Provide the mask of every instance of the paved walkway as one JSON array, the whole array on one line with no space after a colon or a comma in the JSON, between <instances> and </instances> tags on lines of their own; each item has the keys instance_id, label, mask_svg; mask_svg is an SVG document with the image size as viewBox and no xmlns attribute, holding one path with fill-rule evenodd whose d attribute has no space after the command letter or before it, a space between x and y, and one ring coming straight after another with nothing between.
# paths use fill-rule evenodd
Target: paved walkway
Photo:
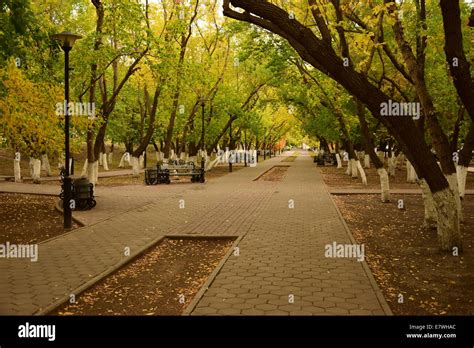
<instances>
[{"instance_id":1,"label":"paved walkway","mask_svg":"<svg viewBox=\"0 0 474 348\"><path fill-rule=\"evenodd\" d=\"M325 258L325 245L335 242L342 244L353 243L322 181L321 175L308 156L299 156L295 162L280 162L289 153L270 159L254 168L246 168L200 185L161 185L147 188L148 196L144 197L143 190L115 189L115 202L121 204L135 198L144 200L141 205L40 244L38 263L17 259L0 259L0 271L2 278L0 285L0 314L26 314L41 313L52 304L74 292L126 261L164 235L183 234L241 236L239 256L230 257L191 314L293 314L321 315L328 314L390 314L387 304L379 292L365 263L351 258ZM252 181L274 165L290 166L281 182ZM131 248L131 257L124 256L125 247ZM184 199L185 209L179 208ZM294 208L289 208L289 203L294 203Z\"/></svg>"}]
</instances>

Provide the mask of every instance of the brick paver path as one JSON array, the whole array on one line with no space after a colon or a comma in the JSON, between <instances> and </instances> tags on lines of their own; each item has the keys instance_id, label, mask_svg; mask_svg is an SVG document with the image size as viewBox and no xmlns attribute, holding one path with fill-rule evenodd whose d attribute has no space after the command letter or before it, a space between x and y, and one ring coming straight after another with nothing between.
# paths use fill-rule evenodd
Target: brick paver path
<instances>
[{"instance_id":1,"label":"brick paver path","mask_svg":"<svg viewBox=\"0 0 474 348\"><path fill-rule=\"evenodd\" d=\"M281 162L287 154L270 159L254 168L247 168L203 184L179 184L137 188L133 190L124 187L115 189L115 196L108 194L108 200L120 204L136 199L134 207L51 240L39 244L39 262L17 259L0 259L0 314L25 314L42 313L44 309L95 279L110 271L164 235L180 234L241 236L238 256L230 256L214 281L193 310L192 314L309 314L391 314L365 263L352 258L328 258L324 257L325 245L335 242L342 244L353 243L324 185L319 171L309 156L300 156L293 162ZM274 165L290 166L282 180L273 182L254 179ZM124 256L124 250L129 247L132 256Z\"/></svg>"}]
</instances>

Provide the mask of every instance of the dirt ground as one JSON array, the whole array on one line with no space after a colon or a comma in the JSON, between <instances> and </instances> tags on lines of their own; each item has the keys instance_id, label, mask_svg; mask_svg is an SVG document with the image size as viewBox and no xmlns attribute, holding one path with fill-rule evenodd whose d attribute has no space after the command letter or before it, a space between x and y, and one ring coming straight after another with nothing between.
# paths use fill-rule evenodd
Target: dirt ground
<instances>
[{"instance_id":1,"label":"dirt ground","mask_svg":"<svg viewBox=\"0 0 474 348\"><path fill-rule=\"evenodd\" d=\"M116 272L102 280L76 298L76 304L68 303L53 311L50 315L180 315L189 304L231 246L234 240L229 239L165 239L165 240Z\"/></svg>"},{"instance_id":2,"label":"dirt ground","mask_svg":"<svg viewBox=\"0 0 474 348\"><path fill-rule=\"evenodd\" d=\"M262 174L257 180L268 181L281 181L285 175L288 169L288 166L274 166L269 170Z\"/></svg>"},{"instance_id":3,"label":"dirt ground","mask_svg":"<svg viewBox=\"0 0 474 348\"><path fill-rule=\"evenodd\" d=\"M58 198L57 196L35 195L31 195L8 193L0 193L0 243L8 242L19 244L30 244L37 243L64 233L63 224L63 215L54 208ZM73 228L79 227L77 223L73 223Z\"/></svg>"},{"instance_id":4,"label":"dirt ground","mask_svg":"<svg viewBox=\"0 0 474 348\"><path fill-rule=\"evenodd\" d=\"M422 228L424 210L421 195L393 195L391 203L381 203L379 195L338 195L333 196L357 243L365 244L366 260L393 312L398 315L474 315L474 196L467 196L463 202L465 221L463 225L463 243L464 251L458 256L438 251L436 230ZM403 199L405 207L404 211L397 208L398 199ZM403 297L403 303L399 303L400 293Z\"/></svg>"},{"instance_id":5,"label":"dirt ground","mask_svg":"<svg viewBox=\"0 0 474 348\"><path fill-rule=\"evenodd\" d=\"M354 179L345 174L347 167L345 165L343 169L339 169L335 166L318 166L321 170L325 184L331 188L365 189L380 189L380 180L375 168L365 169L368 185L363 185L360 178ZM399 164L397 168L395 177L390 177L389 180L391 189L418 189L419 185L415 183L408 183L406 180L406 168L404 164L403 165ZM474 189L474 173L470 172L467 177L466 184L466 189Z\"/></svg>"}]
</instances>

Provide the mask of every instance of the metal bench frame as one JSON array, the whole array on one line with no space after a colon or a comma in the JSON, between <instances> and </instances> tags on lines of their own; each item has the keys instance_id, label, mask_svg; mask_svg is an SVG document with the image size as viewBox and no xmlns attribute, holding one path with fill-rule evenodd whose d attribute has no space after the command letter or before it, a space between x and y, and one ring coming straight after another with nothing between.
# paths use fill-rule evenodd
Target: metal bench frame
<instances>
[{"instance_id":1,"label":"metal bench frame","mask_svg":"<svg viewBox=\"0 0 474 348\"><path fill-rule=\"evenodd\" d=\"M191 176L191 182L196 182L205 183L205 171L203 167L196 167L192 161L187 163L178 163L166 164L158 163L155 169L145 169L145 183L148 185L167 184L171 184L170 176Z\"/></svg>"}]
</instances>

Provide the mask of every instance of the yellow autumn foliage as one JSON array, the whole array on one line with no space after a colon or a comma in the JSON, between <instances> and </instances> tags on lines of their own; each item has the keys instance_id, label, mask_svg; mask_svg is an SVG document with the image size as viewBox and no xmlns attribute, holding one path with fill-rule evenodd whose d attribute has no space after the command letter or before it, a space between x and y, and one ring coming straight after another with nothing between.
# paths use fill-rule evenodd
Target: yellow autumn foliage
<instances>
[{"instance_id":1,"label":"yellow autumn foliage","mask_svg":"<svg viewBox=\"0 0 474 348\"><path fill-rule=\"evenodd\" d=\"M0 113L1 135L6 141L9 146L27 156L38 158L43 154L55 155L61 153L64 141L63 122L63 117L56 115L54 105L62 99L61 87L45 83L36 83L28 80L23 72L11 61L5 69L0 69L0 77L3 86L0 96Z\"/></svg>"}]
</instances>

